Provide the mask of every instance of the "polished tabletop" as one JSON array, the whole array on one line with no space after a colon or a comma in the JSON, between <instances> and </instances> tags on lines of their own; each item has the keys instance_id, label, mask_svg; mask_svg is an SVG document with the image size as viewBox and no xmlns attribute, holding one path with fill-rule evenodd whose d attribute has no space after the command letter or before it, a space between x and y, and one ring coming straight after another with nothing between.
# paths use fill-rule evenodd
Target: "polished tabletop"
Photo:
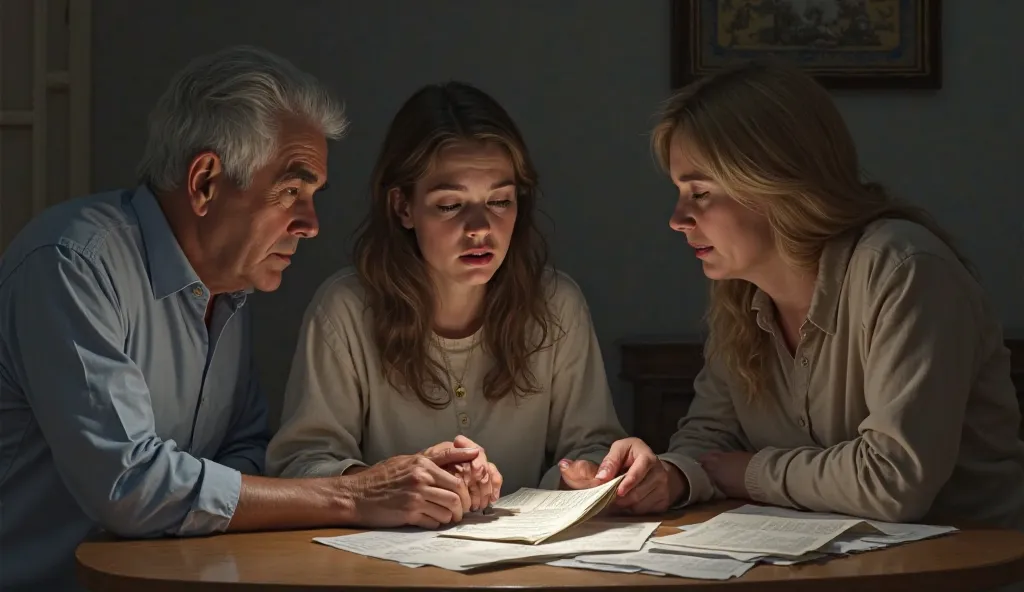
<instances>
[{"instance_id":1,"label":"polished tabletop","mask_svg":"<svg viewBox=\"0 0 1024 592\"><path fill-rule=\"evenodd\" d=\"M525 590L580 588L590 590L665 590L674 587L692 591L727 588L745 590L797 592L807 590L838 592L867 590L878 592L914 589L983 590L1024 579L1024 531L967 528L962 531L937 538L817 563L784 566L758 565L739 578L723 581L696 580L665 576L613 573L535 565L522 565L462 573L431 567L409 568L393 562L364 557L312 542L313 536L332 536L355 533L359 530L336 529L230 534L188 539L122 540L107 538L81 543L76 553L80 581L90 590L101 592L245 590L464 590L513 588ZM682 512L665 515L655 537L678 532L673 526L704 521L720 512L741 505L732 501L690 507Z\"/></svg>"}]
</instances>

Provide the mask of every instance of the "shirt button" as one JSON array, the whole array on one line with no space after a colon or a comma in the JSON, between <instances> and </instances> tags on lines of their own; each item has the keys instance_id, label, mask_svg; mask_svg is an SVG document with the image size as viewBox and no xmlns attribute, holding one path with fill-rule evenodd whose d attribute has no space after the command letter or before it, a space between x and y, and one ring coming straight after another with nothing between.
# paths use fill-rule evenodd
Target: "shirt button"
<instances>
[{"instance_id":1,"label":"shirt button","mask_svg":"<svg viewBox=\"0 0 1024 592\"><path fill-rule=\"evenodd\" d=\"M801 366L806 367L809 365L809 362L807 358L806 357L802 357L804 358L801 358Z\"/></svg>"},{"instance_id":2,"label":"shirt button","mask_svg":"<svg viewBox=\"0 0 1024 592\"><path fill-rule=\"evenodd\" d=\"M195 286L192 291L193 295L197 297L201 297L203 294L203 290L201 287Z\"/></svg>"},{"instance_id":3,"label":"shirt button","mask_svg":"<svg viewBox=\"0 0 1024 592\"><path fill-rule=\"evenodd\" d=\"M459 421L460 425L464 427L469 425L470 421L468 415L464 413L459 413L458 416Z\"/></svg>"},{"instance_id":4,"label":"shirt button","mask_svg":"<svg viewBox=\"0 0 1024 592\"><path fill-rule=\"evenodd\" d=\"M806 425L806 421L803 417L799 417L801 418L798 418L798 423L800 427L805 427Z\"/></svg>"}]
</instances>

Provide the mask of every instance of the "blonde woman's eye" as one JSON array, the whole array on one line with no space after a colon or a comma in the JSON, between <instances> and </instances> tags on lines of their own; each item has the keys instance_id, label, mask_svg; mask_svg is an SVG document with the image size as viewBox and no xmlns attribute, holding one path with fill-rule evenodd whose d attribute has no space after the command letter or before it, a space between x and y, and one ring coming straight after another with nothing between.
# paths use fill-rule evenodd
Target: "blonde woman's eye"
<instances>
[{"instance_id":1,"label":"blonde woman's eye","mask_svg":"<svg viewBox=\"0 0 1024 592\"><path fill-rule=\"evenodd\" d=\"M705 191L706 192L696 193L692 194L692 199L697 200L699 200L705 198L709 195L709 192Z\"/></svg>"}]
</instances>

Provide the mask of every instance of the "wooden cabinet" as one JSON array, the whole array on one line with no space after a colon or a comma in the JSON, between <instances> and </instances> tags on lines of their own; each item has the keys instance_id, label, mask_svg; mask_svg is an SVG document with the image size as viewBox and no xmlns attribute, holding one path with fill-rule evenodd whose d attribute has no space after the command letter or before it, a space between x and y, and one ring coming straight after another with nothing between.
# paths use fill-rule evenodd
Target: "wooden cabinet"
<instances>
[{"instance_id":1,"label":"wooden cabinet","mask_svg":"<svg viewBox=\"0 0 1024 592\"><path fill-rule=\"evenodd\" d=\"M693 381L703 365L702 342L691 339L638 339L621 342L622 360L620 378L632 385L634 400L634 435L643 439L657 452L665 451L679 419L686 413L693 396ZM1024 410L1024 339L1008 339L1006 343L1012 353L1012 377L1017 389L1018 400ZM1020 435L1024 439L1024 422L1022 422Z\"/></svg>"}]
</instances>

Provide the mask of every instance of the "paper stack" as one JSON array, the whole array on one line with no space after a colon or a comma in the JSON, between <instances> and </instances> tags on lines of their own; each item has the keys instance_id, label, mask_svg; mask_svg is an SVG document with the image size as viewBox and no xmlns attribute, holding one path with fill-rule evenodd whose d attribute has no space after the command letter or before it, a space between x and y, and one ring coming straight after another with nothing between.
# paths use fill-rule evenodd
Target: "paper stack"
<instances>
[{"instance_id":1,"label":"paper stack","mask_svg":"<svg viewBox=\"0 0 1024 592\"><path fill-rule=\"evenodd\" d=\"M931 538L957 531L955 527L885 522L861 519L843 515L803 512L775 507L746 505L731 511L723 513L703 523L680 527L684 532L653 539L648 546L650 552L670 553L711 557L724 557L752 563L766 563L776 565L789 565L854 553L874 550L908 542Z\"/></svg>"}]
</instances>

